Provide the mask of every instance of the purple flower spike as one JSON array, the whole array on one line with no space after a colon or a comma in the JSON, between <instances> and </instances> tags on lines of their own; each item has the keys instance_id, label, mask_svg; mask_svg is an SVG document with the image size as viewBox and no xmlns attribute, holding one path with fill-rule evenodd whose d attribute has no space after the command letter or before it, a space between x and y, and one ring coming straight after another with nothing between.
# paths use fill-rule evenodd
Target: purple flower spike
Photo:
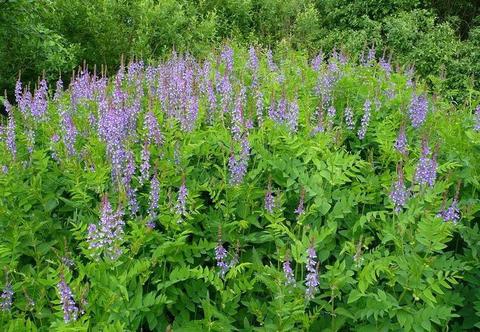
<instances>
[{"instance_id":1,"label":"purple flower spike","mask_svg":"<svg viewBox=\"0 0 480 332\"><path fill-rule=\"evenodd\" d=\"M283 268L285 280L285 284L286 286L295 284L295 280L294 273L291 267L291 262L289 258L287 257L283 263Z\"/></svg>"},{"instance_id":2,"label":"purple flower spike","mask_svg":"<svg viewBox=\"0 0 480 332\"><path fill-rule=\"evenodd\" d=\"M441 218L446 222L450 222L457 223L460 219L460 211L458 207L458 202L456 198L452 201L450 207L442 209L437 215L437 217Z\"/></svg>"},{"instance_id":3,"label":"purple flower spike","mask_svg":"<svg viewBox=\"0 0 480 332\"><path fill-rule=\"evenodd\" d=\"M316 291L319 285L317 266L317 260L316 262L317 255L315 250L313 246L310 246L307 251L307 262L306 267L307 273L305 281L306 288L307 287L305 295L306 299L309 300L313 299Z\"/></svg>"},{"instance_id":4,"label":"purple flower spike","mask_svg":"<svg viewBox=\"0 0 480 332\"><path fill-rule=\"evenodd\" d=\"M476 131L480 131L480 105L478 105L475 111L475 123L474 130Z\"/></svg>"},{"instance_id":5,"label":"purple flower spike","mask_svg":"<svg viewBox=\"0 0 480 332\"><path fill-rule=\"evenodd\" d=\"M5 99L4 103L6 114L7 112L8 117L6 131L6 137L5 139L8 151L9 151L13 159L15 159L17 151L15 137L15 121L12 110L12 106L11 105L5 97Z\"/></svg>"},{"instance_id":6,"label":"purple flower spike","mask_svg":"<svg viewBox=\"0 0 480 332\"><path fill-rule=\"evenodd\" d=\"M398 135L394 145L395 149L399 152L404 155L407 155L408 153L408 149L407 151L408 146L407 143L406 130L404 125L401 126L403 127L401 127Z\"/></svg>"},{"instance_id":7,"label":"purple flower spike","mask_svg":"<svg viewBox=\"0 0 480 332\"><path fill-rule=\"evenodd\" d=\"M269 183L268 188L268 189L265 195L264 204L265 208L268 213L273 213L275 206L274 197L271 188L271 183Z\"/></svg>"},{"instance_id":8,"label":"purple flower spike","mask_svg":"<svg viewBox=\"0 0 480 332\"><path fill-rule=\"evenodd\" d=\"M217 263L217 267L221 268L220 269L220 278L224 278L226 273L228 272L229 268L228 264L226 263L227 253L226 249L223 247L222 243L219 242L216 247L215 250L215 256Z\"/></svg>"},{"instance_id":9,"label":"purple flower spike","mask_svg":"<svg viewBox=\"0 0 480 332\"><path fill-rule=\"evenodd\" d=\"M6 311L10 311L13 303L13 296L14 294L13 289L10 283L7 283L2 292L0 296L0 310L5 312Z\"/></svg>"},{"instance_id":10,"label":"purple flower spike","mask_svg":"<svg viewBox=\"0 0 480 332\"><path fill-rule=\"evenodd\" d=\"M149 208L149 220L146 225L150 228L154 228L155 226L154 222L152 221L156 218L157 214L156 210L157 211L159 203L160 184L156 174L153 175L150 186Z\"/></svg>"},{"instance_id":11,"label":"purple flower spike","mask_svg":"<svg viewBox=\"0 0 480 332\"><path fill-rule=\"evenodd\" d=\"M299 216L303 214L304 214L304 203L305 191L302 187L302 189L300 193L300 197L298 205L295 211L293 212Z\"/></svg>"},{"instance_id":12,"label":"purple flower spike","mask_svg":"<svg viewBox=\"0 0 480 332\"><path fill-rule=\"evenodd\" d=\"M420 127L424 122L426 118L428 110L428 102L427 98L423 95L417 95L414 93L411 100L409 108L409 114L413 127L416 128Z\"/></svg>"},{"instance_id":13,"label":"purple flower spike","mask_svg":"<svg viewBox=\"0 0 480 332\"><path fill-rule=\"evenodd\" d=\"M177 203L175 207L176 211L176 212L180 217L178 223L182 223L183 222L183 218L186 214L187 213L186 208L187 199L188 195L188 191L185 184L185 180L184 178L181 187L180 185L178 196Z\"/></svg>"},{"instance_id":14,"label":"purple flower spike","mask_svg":"<svg viewBox=\"0 0 480 332\"><path fill-rule=\"evenodd\" d=\"M58 292L62 306L64 314L64 323L68 323L72 321L76 321L78 317L78 308L74 301L72 292L70 288L65 281L62 274L61 280L57 285Z\"/></svg>"},{"instance_id":15,"label":"purple flower spike","mask_svg":"<svg viewBox=\"0 0 480 332\"><path fill-rule=\"evenodd\" d=\"M392 189L389 196L395 207L395 211L398 212L405 206L409 195L404 182L404 177L403 170L401 166L402 165L398 165L397 170L398 176L398 180L393 184Z\"/></svg>"},{"instance_id":16,"label":"purple flower spike","mask_svg":"<svg viewBox=\"0 0 480 332\"><path fill-rule=\"evenodd\" d=\"M427 184L431 187L433 187L435 183L436 179L436 175L437 165L435 153L431 153L426 140L423 140L422 145L422 154L417 165L414 179L418 184L423 185Z\"/></svg>"},{"instance_id":17,"label":"purple flower spike","mask_svg":"<svg viewBox=\"0 0 480 332\"><path fill-rule=\"evenodd\" d=\"M346 125L348 130L354 130L355 126L353 110L349 107L346 107L344 111L344 116Z\"/></svg>"},{"instance_id":18,"label":"purple flower spike","mask_svg":"<svg viewBox=\"0 0 480 332\"><path fill-rule=\"evenodd\" d=\"M361 126L359 130L358 131L358 136L360 140L363 140L365 137L369 123L370 119L371 109L371 104L370 100L367 99L364 104L364 112L363 116L361 120Z\"/></svg>"},{"instance_id":19,"label":"purple flower spike","mask_svg":"<svg viewBox=\"0 0 480 332\"><path fill-rule=\"evenodd\" d=\"M93 256L98 259L103 252L108 259L115 260L120 256L122 252L120 246L123 239L123 232L124 222L122 219L123 213L120 209L113 213L112 206L105 195L102 200L101 217L99 225L91 224L88 227L88 233L87 240L89 244L89 249L93 251Z\"/></svg>"}]
</instances>

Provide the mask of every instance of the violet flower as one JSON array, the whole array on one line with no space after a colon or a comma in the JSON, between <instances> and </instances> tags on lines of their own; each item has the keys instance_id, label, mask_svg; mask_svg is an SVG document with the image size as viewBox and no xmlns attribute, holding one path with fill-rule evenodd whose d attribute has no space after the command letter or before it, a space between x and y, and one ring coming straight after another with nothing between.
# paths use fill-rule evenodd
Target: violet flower
<instances>
[{"instance_id":1,"label":"violet flower","mask_svg":"<svg viewBox=\"0 0 480 332\"><path fill-rule=\"evenodd\" d=\"M411 100L409 108L409 114L413 127L416 128L420 127L424 122L426 118L428 110L428 102L427 98L423 95L418 95L414 93Z\"/></svg>"},{"instance_id":2,"label":"violet flower","mask_svg":"<svg viewBox=\"0 0 480 332\"><path fill-rule=\"evenodd\" d=\"M447 208L443 208L437 215L437 217L441 218L446 222L450 222L457 223L460 219L460 211L458 207L458 202L456 198L452 201L452 202L450 206Z\"/></svg>"},{"instance_id":3,"label":"violet flower","mask_svg":"<svg viewBox=\"0 0 480 332\"><path fill-rule=\"evenodd\" d=\"M436 175L437 167L436 157L435 153L432 154L429 149L425 139L422 143L422 153L417 166L415 174L414 179L418 184L423 185L427 184L431 187L433 187L435 183L436 179Z\"/></svg>"},{"instance_id":4,"label":"violet flower","mask_svg":"<svg viewBox=\"0 0 480 332\"><path fill-rule=\"evenodd\" d=\"M187 211L186 208L187 199L188 195L188 191L186 186L185 183L185 179L183 179L182 184L179 189L178 197L177 202L175 207L176 211L176 212L180 217L179 221L178 219L178 223L184 222L183 221L183 217L186 216Z\"/></svg>"},{"instance_id":5,"label":"violet flower","mask_svg":"<svg viewBox=\"0 0 480 332\"><path fill-rule=\"evenodd\" d=\"M159 204L160 183L156 174L153 175L150 186L149 207L149 220L146 225L150 228L154 228L155 226L154 222L152 221L156 218L157 214L156 210L157 211Z\"/></svg>"},{"instance_id":6,"label":"violet flower","mask_svg":"<svg viewBox=\"0 0 480 332\"><path fill-rule=\"evenodd\" d=\"M73 298L72 292L70 288L65 281L62 274L60 282L57 284L57 288L64 314L64 323L68 323L72 321L76 321L78 317L78 308Z\"/></svg>"},{"instance_id":7,"label":"violet flower","mask_svg":"<svg viewBox=\"0 0 480 332\"><path fill-rule=\"evenodd\" d=\"M267 212L269 213L273 213L275 206L274 197L272 192L271 183L269 182L267 191L265 195L264 201L264 205Z\"/></svg>"},{"instance_id":8,"label":"violet flower","mask_svg":"<svg viewBox=\"0 0 480 332\"><path fill-rule=\"evenodd\" d=\"M344 116L346 125L348 130L353 130L355 127L354 116L352 108L351 108L347 106L344 111Z\"/></svg>"},{"instance_id":9,"label":"violet flower","mask_svg":"<svg viewBox=\"0 0 480 332\"><path fill-rule=\"evenodd\" d=\"M361 126L359 130L358 131L358 136L360 140L363 140L365 137L369 123L370 119L371 109L371 104L370 100L367 99L364 104L364 113L361 120Z\"/></svg>"},{"instance_id":10,"label":"violet flower","mask_svg":"<svg viewBox=\"0 0 480 332\"><path fill-rule=\"evenodd\" d=\"M389 196L395 207L395 211L398 212L405 206L409 195L404 182L404 177L403 170L400 165L397 167L398 179L393 185Z\"/></svg>"},{"instance_id":11,"label":"violet flower","mask_svg":"<svg viewBox=\"0 0 480 332\"><path fill-rule=\"evenodd\" d=\"M10 283L7 283L4 288L0 296L0 310L5 312L11 310L13 302L13 298L14 292L12 287Z\"/></svg>"},{"instance_id":12,"label":"violet flower","mask_svg":"<svg viewBox=\"0 0 480 332\"><path fill-rule=\"evenodd\" d=\"M13 159L15 159L17 152L15 137L15 119L13 115L12 107L11 105L5 97L4 103L5 109L5 110L8 116L6 131L6 135L5 139L7 148L11 155Z\"/></svg>"},{"instance_id":13,"label":"violet flower","mask_svg":"<svg viewBox=\"0 0 480 332\"><path fill-rule=\"evenodd\" d=\"M307 251L307 261L306 268L307 272L305 282L306 288L307 286L305 296L307 300L313 299L316 291L319 285L318 273L317 268L317 260L316 262L317 255L315 250L313 246L310 246Z\"/></svg>"},{"instance_id":14,"label":"violet flower","mask_svg":"<svg viewBox=\"0 0 480 332\"><path fill-rule=\"evenodd\" d=\"M122 219L123 211L119 209L115 212L113 212L111 205L106 196L102 197L101 218L98 227L95 223L88 226L88 233L87 240L89 244L89 249L93 251L93 256L98 259L102 253L108 258L112 260L116 259L121 255L122 251L120 247L121 243L123 240L124 226L124 222Z\"/></svg>"},{"instance_id":15,"label":"violet flower","mask_svg":"<svg viewBox=\"0 0 480 332\"><path fill-rule=\"evenodd\" d=\"M290 264L291 262L289 258L287 256L285 260L283 263L283 268L285 280L285 284L286 286L295 284L295 280L294 273L292 269Z\"/></svg>"},{"instance_id":16,"label":"violet flower","mask_svg":"<svg viewBox=\"0 0 480 332\"><path fill-rule=\"evenodd\" d=\"M408 151L408 147L406 134L406 130L404 125L402 125L400 129L399 133L395 142L394 146L397 151L404 155L407 155Z\"/></svg>"},{"instance_id":17,"label":"violet flower","mask_svg":"<svg viewBox=\"0 0 480 332\"><path fill-rule=\"evenodd\" d=\"M475 121L474 130L476 131L480 131L480 104L479 104L476 109L475 112Z\"/></svg>"}]
</instances>

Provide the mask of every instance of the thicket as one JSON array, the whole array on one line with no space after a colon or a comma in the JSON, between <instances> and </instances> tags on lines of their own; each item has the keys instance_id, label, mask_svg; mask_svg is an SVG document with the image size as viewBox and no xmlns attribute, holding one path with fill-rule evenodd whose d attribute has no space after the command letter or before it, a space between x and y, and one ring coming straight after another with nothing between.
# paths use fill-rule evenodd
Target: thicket
<instances>
[{"instance_id":1,"label":"thicket","mask_svg":"<svg viewBox=\"0 0 480 332\"><path fill-rule=\"evenodd\" d=\"M480 172L480 107L473 115L470 108L456 108L442 98L428 93L424 85L415 81L412 68L394 69L387 58L375 59L373 50L365 54L360 65L339 52L309 58L288 48L276 53L256 48L234 50L227 46L198 60L188 55L174 54L154 67L133 61L109 79L102 72L77 72L69 90L64 91L61 80L51 89L43 79L35 90L18 81L14 93L18 107L5 103L9 115L1 133L0 211L1 325L5 331L167 331L274 331L297 330L326 331L418 331L473 330L480 327L479 208Z\"/></svg>"},{"instance_id":2,"label":"thicket","mask_svg":"<svg viewBox=\"0 0 480 332\"><path fill-rule=\"evenodd\" d=\"M417 74L429 82L431 88L457 103L469 100L479 89L477 76L480 71L480 52L479 1L359 0L355 1L315 0L244 0L240 1L220 0L144 0L140 1L98 0L91 1L71 0L32 1L28 0L8 0L0 2L0 62L0 88L11 91L20 70L25 81L37 82L44 70L47 79L53 81L61 72L66 82L72 70L86 61L91 66L107 65L111 74L117 70L122 55L133 56L146 60L156 60L169 54L171 50L186 51L197 56L205 56L213 44L217 45L227 39L233 39L238 42L262 44L273 49L282 43L314 55L319 49L329 52L336 47L357 58L366 45L375 44L378 58L384 53L400 65L415 64Z\"/></svg>"}]
</instances>

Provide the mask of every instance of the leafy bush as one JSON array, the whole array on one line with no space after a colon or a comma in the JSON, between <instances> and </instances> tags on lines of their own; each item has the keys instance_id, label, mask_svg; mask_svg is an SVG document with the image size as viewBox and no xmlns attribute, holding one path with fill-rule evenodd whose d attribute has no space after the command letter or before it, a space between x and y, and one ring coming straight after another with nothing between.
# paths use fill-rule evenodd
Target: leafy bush
<instances>
[{"instance_id":1,"label":"leafy bush","mask_svg":"<svg viewBox=\"0 0 480 332\"><path fill-rule=\"evenodd\" d=\"M308 61L306 55L284 48L279 52L225 48L201 61L177 53L154 67L133 61L111 78L79 71L68 90L46 90L42 81L32 100L27 90L16 89L18 107L7 106L9 116L2 130L0 189L0 262L3 285L1 323L5 330L79 331L176 330L182 331L269 330L427 331L441 329L466 330L480 327L478 251L479 172L480 110L473 116L470 109L456 109L440 98L428 95L421 83L412 81L412 71L394 71L388 61L365 55L361 65L338 53Z\"/></svg>"}]
</instances>

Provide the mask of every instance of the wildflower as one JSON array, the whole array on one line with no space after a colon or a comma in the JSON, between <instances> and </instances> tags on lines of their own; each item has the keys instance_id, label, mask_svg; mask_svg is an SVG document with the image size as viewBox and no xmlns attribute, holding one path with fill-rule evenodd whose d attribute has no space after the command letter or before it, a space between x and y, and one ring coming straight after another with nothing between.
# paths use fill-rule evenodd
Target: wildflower
<instances>
[{"instance_id":1,"label":"wildflower","mask_svg":"<svg viewBox=\"0 0 480 332\"><path fill-rule=\"evenodd\" d=\"M77 130L73 122L72 116L71 116L69 112L63 111L61 113L62 121L61 126L62 124L64 135L64 143L67 149L67 151L70 156L74 156L76 152L75 149L75 145L77 134Z\"/></svg>"},{"instance_id":2,"label":"wildflower","mask_svg":"<svg viewBox=\"0 0 480 332\"><path fill-rule=\"evenodd\" d=\"M304 203L305 191L303 187L300 193L300 197L298 205L294 212L299 216L303 214L304 214Z\"/></svg>"},{"instance_id":3,"label":"wildflower","mask_svg":"<svg viewBox=\"0 0 480 332\"><path fill-rule=\"evenodd\" d=\"M443 208L437 215L437 217L441 218L446 222L450 221L454 223L457 223L460 218L460 211L458 207L458 202L456 197L452 202L450 206L447 209Z\"/></svg>"},{"instance_id":4,"label":"wildflower","mask_svg":"<svg viewBox=\"0 0 480 332\"><path fill-rule=\"evenodd\" d=\"M6 131L6 137L5 139L7 148L13 158L17 157L16 156L17 151L15 137L15 120L14 118L11 104L8 101L6 97L4 101L5 110L8 116Z\"/></svg>"},{"instance_id":5,"label":"wildflower","mask_svg":"<svg viewBox=\"0 0 480 332\"><path fill-rule=\"evenodd\" d=\"M14 293L11 284L7 282L7 283L2 292L0 296L0 310L5 312L6 311L10 311L13 303L13 297Z\"/></svg>"},{"instance_id":6,"label":"wildflower","mask_svg":"<svg viewBox=\"0 0 480 332\"><path fill-rule=\"evenodd\" d=\"M140 171L140 175L139 179L140 185L143 185L145 181L149 178L150 164L150 152L148 144L146 140L143 145L143 148L141 152L141 160Z\"/></svg>"},{"instance_id":7,"label":"wildflower","mask_svg":"<svg viewBox=\"0 0 480 332\"><path fill-rule=\"evenodd\" d=\"M363 116L361 120L361 126L359 130L358 131L358 135L359 139L363 140L365 137L369 123L370 120L371 104L370 100L367 99L364 104L364 112Z\"/></svg>"},{"instance_id":8,"label":"wildflower","mask_svg":"<svg viewBox=\"0 0 480 332\"><path fill-rule=\"evenodd\" d=\"M220 56L226 67L227 72L232 72L233 68L233 61L234 52L232 48L230 46L226 45L225 46L222 51L221 56Z\"/></svg>"},{"instance_id":9,"label":"wildflower","mask_svg":"<svg viewBox=\"0 0 480 332\"><path fill-rule=\"evenodd\" d=\"M414 93L410 102L409 110L409 114L413 127L416 128L420 127L425 121L428 110L428 102L427 98L423 95L418 95Z\"/></svg>"},{"instance_id":10,"label":"wildflower","mask_svg":"<svg viewBox=\"0 0 480 332\"><path fill-rule=\"evenodd\" d=\"M250 146L247 137L243 137L241 140L241 150L239 156L237 157L232 153L228 163L230 174L230 185L237 185L241 183L247 172L250 150Z\"/></svg>"},{"instance_id":11,"label":"wildflower","mask_svg":"<svg viewBox=\"0 0 480 332\"><path fill-rule=\"evenodd\" d=\"M55 92L53 98L54 101L59 101L62 95L63 91L63 82L61 78L60 77L56 83L56 87Z\"/></svg>"},{"instance_id":12,"label":"wildflower","mask_svg":"<svg viewBox=\"0 0 480 332\"><path fill-rule=\"evenodd\" d=\"M33 98L31 109L32 116L37 117L41 117L46 113L47 109L47 98L48 90L47 83L45 79L40 80L39 88L35 91Z\"/></svg>"},{"instance_id":13,"label":"wildflower","mask_svg":"<svg viewBox=\"0 0 480 332\"><path fill-rule=\"evenodd\" d=\"M480 104L479 104L476 109L475 114L475 123L474 130L476 131L480 131Z\"/></svg>"},{"instance_id":14,"label":"wildflower","mask_svg":"<svg viewBox=\"0 0 480 332\"><path fill-rule=\"evenodd\" d=\"M150 111L146 113L144 120L144 126L146 130L148 143L151 144L155 144L159 145L163 144L163 136L160 130L160 128L157 119L152 111Z\"/></svg>"},{"instance_id":15,"label":"wildflower","mask_svg":"<svg viewBox=\"0 0 480 332\"><path fill-rule=\"evenodd\" d=\"M178 197L176 207L176 213L180 216L179 223L183 222L182 216L183 218L186 214L186 202L188 194L188 191L185 184L185 179L183 179L182 184L179 189Z\"/></svg>"},{"instance_id":16,"label":"wildflower","mask_svg":"<svg viewBox=\"0 0 480 332\"><path fill-rule=\"evenodd\" d=\"M271 185L271 181L269 181L268 188L268 189L265 195L264 204L265 208L268 213L273 213L275 206L274 197L272 193Z\"/></svg>"},{"instance_id":17,"label":"wildflower","mask_svg":"<svg viewBox=\"0 0 480 332\"><path fill-rule=\"evenodd\" d=\"M289 257L287 255L283 263L283 268L285 280L285 285L293 285L295 284L295 280L294 273L291 267L291 262Z\"/></svg>"},{"instance_id":18,"label":"wildflower","mask_svg":"<svg viewBox=\"0 0 480 332\"><path fill-rule=\"evenodd\" d=\"M408 153L407 148L408 148L407 141L405 126L403 125L402 125L394 145L395 149L402 154L405 155Z\"/></svg>"},{"instance_id":19,"label":"wildflower","mask_svg":"<svg viewBox=\"0 0 480 332\"><path fill-rule=\"evenodd\" d=\"M355 127L354 119L353 118L354 116L353 111L350 107L346 107L344 111L344 116L346 125L348 130L353 130Z\"/></svg>"},{"instance_id":20,"label":"wildflower","mask_svg":"<svg viewBox=\"0 0 480 332\"><path fill-rule=\"evenodd\" d=\"M68 323L72 321L76 321L78 317L78 308L75 303L72 292L70 288L65 281L63 274L60 281L57 285L58 292L62 306L64 314L64 323Z\"/></svg>"},{"instance_id":21,"label":"wildflower","mask_svg":"<svg viewBox=\"0 0 480 332\"><path fill-rule=\"evenodd\" d=\"M307 287L305 296L307 300L313 299L316 291L319 285L317 266L317 260L316 262L317 254L312 244L307 250L307 261L306 268L307 272L305 282L306 287Z\"/></svg>"},{"instance_id":22,"label":"wildflower","mask_svg":"<svg viewBox=\"0 0 480 332\"><path fill-rule=\"evenodd\" d=\"M335 117L336 115L336 110L334 106L332 105L327 109L327 113L328 125L330 129L333 126Z\"/></svg>"},{"instance_id":23,"label":"wildflower","mask_svg":"<svg viewBox=\"0 0 480 332\"><path fill-rule=\"evenodd\" d=\"M278 68L273 59L273 55L271 50L269 49L266 54L267 59L267 63L269 68L271 72L275 72L279 69Z\"/></svg>"},{"instance_id":24,"label":"wildflower","mask_svg":"<svg viewBox=\"0 0 480 332\"><path fill-rule=\"evenodd\" d=\"M88 227L88 233L87 240L89 244L89 249L94 251L94 257L99 257L102 252L110 259L115 260L121 255L122 251L120 247L121 242L122 242L124 222L122 219L123 213L120 209L113 213L112 206L105 195L102 199L101 217L99 225L91 224Z\"/></svg>"},{"instance_id":25,"label":"wildflower","mask_svg":"<svg viewBox=\"0 0 480 332\"><path fill-rule=\"evenodd\" d=\"M393 202L395 207L395 211L398 212L404 207L407 201L408 197L408 192L405 185L404 181L404 177L403 170L400 164L397 167L398 179L393 185L389 196L392 201Z\"/></svg>"},{"instance_id":26,"label":"wildflower","mask_svg":"<svg viewBox=\"0 0 480 332\"><path fill-rule=\"evenodd\" d=\"M317 71L319 70L323 61L324 55L322 51L320 51L311 62L311 65L314 70Z\"/></svg>"},{"instance_id":27,"label":"wildflower","mask_svg":"<svg viewBox=\"0 0 480 332\"><path fill-rule=\"evenodd\" d=\"M258 58L254 47L252 46L250 46L249 51L249 57L247 65L249 69L253 72L256 72L258 69Z\"/></svg>"},{"instance_id":28,"label":"wildflower","mask_svg":"<svg viewBox=\"0 0 480 332\"><path fill-rule=\"evenodd\" d=\"M432 188L434 184L436 179L436 174L437 166L436 157L435 153L432 154L429 149L426 140L423 140L422 145L422 153L417 166L414 178L416 182L422 185L428 184Z\"/></svg>"},{"instance_id":29,"label":"wildflower","mask_svg":"<svg viewBox=\"0 0 480 332\"><path fill-rule=\"evenodd\" d=\"M286 123L291 133L296 133L298 128L298 124L299 108L298 103L296 97L290 104L289 102L288 112L286 116Z\"/></svg>"},{"instance_id":30,"label":"wildflower","mask_svg":"<svg viewBox=\"0 0 480 332\"><path fill-rule=\"evenodd\" d=\"M150 228L154 228L155 226L154 222L153 221L156 216L156 211L158 208L159 199L160 185L158 178L155 171L154 177L153 175L150 186L149 208L149 220L146 225Z\"/></svg>"}]
</instances>

